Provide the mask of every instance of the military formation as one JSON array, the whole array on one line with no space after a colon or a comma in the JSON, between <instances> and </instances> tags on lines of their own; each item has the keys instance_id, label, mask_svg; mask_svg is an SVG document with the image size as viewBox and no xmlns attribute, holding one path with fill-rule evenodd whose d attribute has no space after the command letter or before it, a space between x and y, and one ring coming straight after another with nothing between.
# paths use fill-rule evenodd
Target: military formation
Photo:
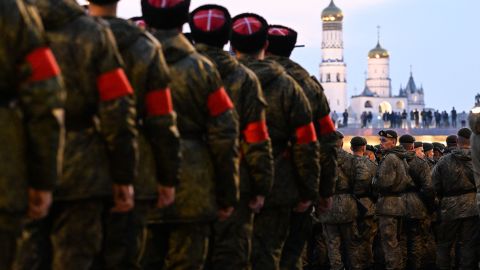
<instances>
[{"instance_id":1,"label":"military formation","mask_svg":"<svg viewBox=\"0 0 480 270\"><path fill-rule=\"evenodd\" d=\"M0 151L0 269L36 270L183 269L295 270L306 269L478 269L478 217L476 192L480 163L470 149L471 135L473 147L477 147L478 119L471 117L472 132L465 128L447 139L447 146L418 142L408 134L399 137L393 129L379 132L380 146L370 146L362 136L351 139L351 154L343 149L344 136L335 129L321 84L290 57L297 43L297 32L287 26L271 25L260 15L246 12L232 17L227 8L217 5L203 5L190 12L190 0L141 0L142 16L128 20L117 18L117 0L90 0L87 9L73 0L1 0L0 5L0 71L0 138L4 143ZM192 33L183 35L182 28L188 22ZM228 42L232 52L223 51Z\"/></svg>"}]
</instances>

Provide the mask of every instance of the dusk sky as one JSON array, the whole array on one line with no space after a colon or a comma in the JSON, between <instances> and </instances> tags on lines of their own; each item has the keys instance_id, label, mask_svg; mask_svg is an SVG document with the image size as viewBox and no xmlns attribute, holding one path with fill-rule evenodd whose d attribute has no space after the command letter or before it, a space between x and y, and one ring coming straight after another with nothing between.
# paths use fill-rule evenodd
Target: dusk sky
<instances>
[{"instance_id":1,"label":"dusk sky","mask_svg":"<svg viewBox=\"0 0 480 270\"><path fill-rule=\"evenodd\" d=\"M475 93L480 92L480 36L478 27L480 26L480 1L472 0L335 0L335 4L344 12L344 43L349 95L359 94L363 90L367 63L367 55L369 50L375 47L377 40L377 25L381 26L381 45L389 51L391 58L390 62L392 85L392 92L397 95L400 85L407 84L411 65L417 86L424 85L426 107L450 111L453 105L460 111L469 110L473 107ZM299 44L304 44L306 48L297 48L293 55L293 59L303 65L314 75L318 77L321 54L321 43L322 23L320 17L322 10L329 5L330 0L300 0L290 1L268 0L192 0L191 10L198 6L209 3L219 4L228 8L233 16L245 12L255 12L265 17L270 24L282 24L296 29L299 33ZM122 0L120 4L119 15L126 18L141 15L140 0ZM183 30L188 31L188 26Z\"/></svg>"}]
</instances>

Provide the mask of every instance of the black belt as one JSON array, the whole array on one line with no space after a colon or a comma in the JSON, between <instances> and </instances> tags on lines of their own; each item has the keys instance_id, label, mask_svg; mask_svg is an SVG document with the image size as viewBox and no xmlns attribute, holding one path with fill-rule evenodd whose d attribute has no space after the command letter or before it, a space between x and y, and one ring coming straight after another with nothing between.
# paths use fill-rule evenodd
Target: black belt
<instances>
[{"instance_id":1,"label":"black belt","mask_svg":"<svg viewBox=\"0 0 480 270\"><path fill-rule=\"evenodd\" d=\"M65 123L65 127L67 131L80 131L95 127L95 124L93 118L91 118L89 119L76 120L72 119L66 119Z\"/></svg>"},{"instance_id":2,"label":"black belt","mask_svg":"<svg viewBox=\"0 0 480 270\"><path fill-rule=\"evenodd\" d=\"M475 188L474 189L459 191L447 192L443 194L443 197L454 197L463 195L468 194L475 193L478 191Z\"/></svg>"}]
</instances>

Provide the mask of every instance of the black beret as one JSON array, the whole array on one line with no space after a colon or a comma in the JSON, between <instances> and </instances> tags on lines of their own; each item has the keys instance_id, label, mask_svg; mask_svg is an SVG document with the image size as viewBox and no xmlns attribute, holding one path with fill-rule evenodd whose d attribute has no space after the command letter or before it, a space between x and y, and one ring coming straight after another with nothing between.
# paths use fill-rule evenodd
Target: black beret
<instances>
[{"instance_id":1,"label":"black beret","mask_svg":"<svg viewBox=\"0 0 480 270\"><path fill-rule=\"evenodd\" d=\"M428 151L433 150L434 147L433 144L429 143L423 143L423 148L425 152Z\"/></svg>"},{"instance_id":2,"label":"black beret","mask_svg":"<svg viewBox=\"0 0 480 270\"><path fill-rule=\"evenodd\" d=\"M451 135L446 138L446 143L449 144L455 144L457 143L457 139L458 139L457 135Z\"/></svg>"},{"instance_id":3,"label":"black beret","mask_svg":"<svg viewBox=\"0 0 480 270\"><path fill-rule=\"evenodd\" d=\"M441 144L443 143L433 142L432 145L433 145L433 149L438 151L442 153L443 153L445 149L445 145Z\"/></svg>"},{"instance_id":4,"label":"black beret","mask_svg":"<svg viewBox=\"0 0 480 270\"><path fill-rule=\"evenodd\" d=\"M466 139L470 139L472 132L469 128L463 128L459 130L457 134L458 136Z\"/></svg>"},{"instance_id":5,"label":"black beret","mask_svg":"<svg viewBox=\"0 0 480 270\"><path fill-rule=\"evenodd\" d=\"M375 153L378 149L377 150L374 146L370 145L367 145L366 148L367 151L370 151Z\"/></svg>"},{"instance_id":6,"label":"black beret","mask_svg":"<svg viewBox=\"0 0 480 270\"><path fill-rule=\"evenodd\" d=\"M414 148L421 148L422 147L423 149L423 143L421 142L414 142Z\"/></svg>"},{"instance_id":7,"label":"black beret","mask_svg":"<svg viewBox=\"0 0 480 270\"><path fill-rule=\"evenodd\" d=\"M402 143L413 143L415 142L415 138L412 136L408 134L404 134L406 135L402 135L399 139L399 142Z\"/></svg>"},{"instance_id":8,"label":"black beret","mask_svg":"<svg viewBox=\"0 0 480 270\"><path fill-rule=\"evenodd\" d=\"M357 137L353 137L350 142L351 146L355 147L358 146L363 146L367 145L367 142L365 138L356 136Z\"/></svg>"},{"instance_id":9,"label":"black beret","mask_svg":"<svg viewBox=\"0 0 480 270\"><path fill-rule=\"evenodd\" d=\"M341 132L337 130L336 132L335 130L335 132L337 139L343 139L344 137L343 133L341 133Z\"/></svg>"},{"instance_id":10,"label":"black beret","mask_svg":"<svg viewBox=\"0 0 480 270\"><path fill-rule=\"evenodd\" d=\"M394 139L398 138L398 137L397 133L393 130L381 130L378 134L379 136L389 138L396 138Z\"/></svg>"}]
</instances>

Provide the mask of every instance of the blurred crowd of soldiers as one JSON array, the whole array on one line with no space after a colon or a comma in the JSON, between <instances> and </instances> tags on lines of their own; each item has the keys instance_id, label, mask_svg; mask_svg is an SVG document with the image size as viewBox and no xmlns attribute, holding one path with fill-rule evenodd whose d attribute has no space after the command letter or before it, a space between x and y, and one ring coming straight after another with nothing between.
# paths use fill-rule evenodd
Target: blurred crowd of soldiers
<instances>
[{"instance_id":1,"label":"blurred crowd of soldiers","mask_svg":"<svg viewBox=\"0 0 480 270\"><path fill-rule=\"evenodd\" d=\"M316 79L289 57L296 46L297 33L289 27L269 24L258 14L242 13L232 18L227 9L217 5L204 5L190 12L190 0L140 0L143 16L126 20L116 17L118 0L90 0L87 10L74 0L1 0L0 5L0 115L2 147L0 153L0 269L48 270L147 269L323 269L372 269L378 266L388 269L449 269L457 264L460 269L476 269L478 213L476 207L476 190L469 147L470 130L462 128L445 151L440 145L421 144L408 134L400 137L392 130L381 131L381 148L368 147L364 138L352 138L352 155L342 150L343 135L336 131L322 87ZM192 32L187 36L182 33L182 26L188 22ZM233 52L222 50L229 41Z\"/></svg>"}]
</instances>

